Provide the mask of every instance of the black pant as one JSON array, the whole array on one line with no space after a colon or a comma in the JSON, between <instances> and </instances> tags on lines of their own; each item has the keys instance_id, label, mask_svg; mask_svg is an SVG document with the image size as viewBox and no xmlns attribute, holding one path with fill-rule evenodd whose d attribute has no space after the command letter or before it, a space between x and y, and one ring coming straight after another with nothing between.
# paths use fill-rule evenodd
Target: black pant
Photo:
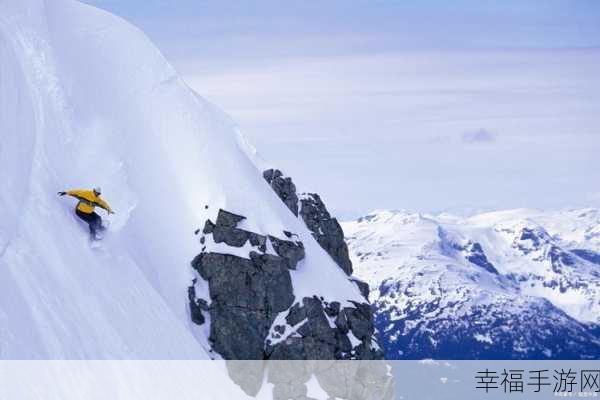
<instances>
[{"instance_id":1,"label":"black pant","mask_svg":"<svg viewBox=\"0 0 600 400\"><path fill-rule=\"evenodd\" d=\"M100 216L94 212L90 213L85 213L76 208L76 214L79 218L88 223L89 227L90 233L95 236L97 230L102 230L102 221Z\"/></svg>"}]
</instances>

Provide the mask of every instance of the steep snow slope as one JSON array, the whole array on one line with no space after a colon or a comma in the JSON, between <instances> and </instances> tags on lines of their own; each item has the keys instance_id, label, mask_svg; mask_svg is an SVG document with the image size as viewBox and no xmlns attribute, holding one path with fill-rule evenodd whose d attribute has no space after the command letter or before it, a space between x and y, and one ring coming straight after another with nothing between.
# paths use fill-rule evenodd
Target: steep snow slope
<instances>
[{"instance_id":1,"label":"steep snow slope","mask_svg":"<svg viewBox=\"0 0 600 400\"><path fill-rule=\"evenodd\" d=\"M357 275L369 283L376 316L376 325L381 333L387 358L470 358L582 358L597 357L600 346L597 327L600 322L600 271L590 255L596 254L593 233L598 227L595 210L587 210L547 213L531 210L512 210L461 218L449 215L424 215L406 212L386 211L375 212L352 222L343 223ZM580 256L577 249L587 249L586 258Z\"/></svg>"},{"instance_id":2,"label":"steep snow slope","mask_svg":"<svg viewBox=\"0 0 600 400\"><path fill-rule=\"evenodd\" d=\"M318 295L344 302L361 299L357 289L272 192L247 154L253 154L228 117L191 91L157 50L140 31L120 19L98 9L72 1L10 0L0 2L0 271L0 358L207 358L205 335L190 321L186 291L193 274L189 264L201 247L193 233L207 218L215 218L220 207L246 216L245 229L265 234L287 230L297 233L306 247L306 258L293 276L295 295ZM74 201L56 197L56 192L68 188L88 188L100 184L106 199L116 211L100 249L89 248L86 228L73 214Z\"/></svg>"}]
</instances>

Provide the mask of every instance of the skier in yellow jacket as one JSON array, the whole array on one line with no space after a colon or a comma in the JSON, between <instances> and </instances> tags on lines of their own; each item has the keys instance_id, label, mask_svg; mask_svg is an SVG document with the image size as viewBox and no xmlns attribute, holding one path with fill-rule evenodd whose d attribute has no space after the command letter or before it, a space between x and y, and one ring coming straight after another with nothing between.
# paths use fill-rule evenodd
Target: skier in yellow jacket
<instances>
[{"instance_id":1,"label":"skier in yellow jacket","mask_svg":"<svg viewBox=\"0 0 600 400\"><path fill-rule=\"evenodd\" d=\"M108 214L114 214L108 203L104 199L100 198L101 192L101 188L97 187L92 190L71 190L64 192L58 192L59 196L69 195L79 200L75 211L77 216L84 221L88 223L91 237L94 239L98 238L97 233L100 231L104 230L101 217L95 213L95 207L97 206L102 208L107 211Z\"/></svg>"}]
</instances>

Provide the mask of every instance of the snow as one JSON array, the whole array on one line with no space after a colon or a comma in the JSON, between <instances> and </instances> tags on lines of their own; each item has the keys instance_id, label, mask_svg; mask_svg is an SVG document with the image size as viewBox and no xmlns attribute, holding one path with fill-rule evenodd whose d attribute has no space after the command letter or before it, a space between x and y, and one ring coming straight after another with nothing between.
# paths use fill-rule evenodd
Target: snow
<instances>
[{"instance_id":1,"label":"snow","mask_svg":"<svg viewBox=\"0 0 600 400\"><path fill-rule=\"evenodd\" d=\"M353 348L360 345L362 343L350 330L347 335L347 336L350 341Z\"/></svg>"},{"instance_id":2,"label":"snow","mask_svg":"<svg viewBox=\"0 0 600 400\"><path fill-rule=\"evenodd\" d=\"M262 178L258 157L228 116L193 92L141 31L117 17L76 1L8 0L0 3L0 171L0 301L0 359L172 358L209 359L203 334L192 324L188 314L186 289L195 275L188 264L202 248L193 232L209 217L214 221L220 207L247 217L244 227L258 233L279 236L285 230L296 232L305 245L307 256L292 274L296 297L320 295L331 301L360 300L360 293L316 242L304 225L291 214ZM56 196L57 191L72 188L87 188L101 185L105 198L116 212L99 250L89 248L86 227L73 215L73 202Z\"/></svg>"},{"instance_id":3,"label":"snow","mask_svg":"<svg viewBox=\"0 0 600 400\"><path fill-rule=\"evenodd\" d=\"M493 341L490 335L488 334L475 334L474 337L474 339L480 342L484 343L493 344Z\"/></svg>"},{"instance_id":4,"label":"snow","mask_svg":"<svg viewBox=\"0 0 600 400\"><path fill-rule=\"evenodd\" d=\"M401 211L376 211L354 221L344 222L342 226L347 237L356 275L370 284L371 300L376 301L383 286L393 284L397 286L392 290L400 294L389 303L391 320L404 318L403 313L397 311L407 309L409 302L414 306L440 301L440 308L448 304L478 305L488 303L492 298L511 299L510 303L516 307L521 302L516 299L523 296L545 299L580 322L600 322L600 279L597 266L569 253L569 249L584 249L598 251L598 238L594 233L600 230L600 212L595 209L544 211L528 209L518 209L484 213L468 217L461 217L448 214L431 215ZM487 259L498 271L496 275L469 261L463 248L469 242L479 244ZM553 267L551 253L554 248L574 259L572 266L562 263L559 268ZM522 234L530 231L539 239L540 244Z\"/></svg>"}]
</instances>

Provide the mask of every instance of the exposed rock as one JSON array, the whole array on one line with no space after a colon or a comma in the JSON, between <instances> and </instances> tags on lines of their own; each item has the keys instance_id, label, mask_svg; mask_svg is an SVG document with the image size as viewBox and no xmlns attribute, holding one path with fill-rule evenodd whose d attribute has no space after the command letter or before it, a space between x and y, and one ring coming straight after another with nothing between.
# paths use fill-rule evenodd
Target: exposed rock
<instances>
[{"instance_id":1,"label":"exposed rock","mask_svg":"<svg viewBox=\"0 0 600 400\"><path fill-rule=\"evenodd\" d=\"M205 223L205 225L202 231L203 234L209 234L213 232L215 225L209 220L208 219ZM198 232L197 230L196 232Z\"/></svg>"},{"instance_id":2,"label":"exposed rock","mask_svg":"<svg viewBox=\"0 0 600 400\"><path fill-rule=\"evenodd\" d=\"M308 360L356 359L360 358L379 359L383 355L373 340L373 319L368 303L354 303L343 307L336 301L329 303L322 297L295 298L290 273L306 255L303 243L297 240L286 240L270 235L262 235L241 229L236 226L245 217L220 210L216 222L207 221L201 238L209 250L211 243L224 243L233 249L243 247L248 242L257 250L249 251L247 258L237 251L237 255L204 251L192 260L192 266L208 284L210 299L210 307L205 300L196 298L195 285L191 286L188 291L192 320L199 324L206 322L202 312L210 312L210 340L214 350L226 359L285 359ZM266 253L267 241L271 242L275 254ZM298 389L294 387L281 387L282 394ZM286 324L274 321L281 312ZM348 336L350 331L361 343L352 342ZM283 235L290 239L295 236L292 232Z\"/></svg>"},{"instance_id":3,"label":"exposed rock","mask_svg":"<svg viewBox=\"0 0 600 400\"><path fill-rule=\"evenodd\" d=\"M286 321L290 326L294 326L305 319L306 319L306 309L303 307L298 303L296 303L290 309L286 317Z\"/></svg>"},{"instance_id":4,"label":"exposed rock","mask_svg":"<svg viewBox=\"0 0 600 400\"><path fill-rule=\"evenodd\" d=\"M205 319L202 313L202 308L200 304L200 299L196 298L195 288L193 284L192 286L188 287L188 296L190 311L191 318L194 323L198 325L204 325Z\"/></svg>"},{"instance_id":5,"label":"exposed rock","mask_svg":"<svg viewBox=\"0 0 600 400\"><path fill-rule=\"evenodd\" d=\"M353 303L356 308L345 308L342 310L346 312L350 329L355 337L359 339L369 338L374 334L373 316L371 306L366 303Z\"/></svg>"},{"instance_id":6,"label":"exposed rock","mask_svg":"<svg viewBox=\"0 0 600 400\"><path fill-rule=\"evenodd\" d=\"M221 227L225 227L234 228L236 227L238 223L246 218L243 216L237 215L224 210L220 209L218 213L216 224Z\"/></svg>"},{"instance_id":7,"label":"exposed rock","mask_svg":"<svg viewBox=\"0 0 600 400\"><path fill-rule=\"evenodd\" d=\"M233 247L241 247L248 241L259 249L249 253L249 258L228 254L202 252L192 262L192 266L204 280L208 281L211 304L209 310L211 318L210 337L214 350L227 359L262 359L264 355L263 348L265 339L277 314L288 309L294 301L293 289L289 272L305 254L301 244L272 237L268 240L276 241L281 256L266 254L266 236L240 229L235 226L245 217L220 210L215 225L208 220L203 231L212 234L212 242L226 244ZM195 293L193 285L188 292L192 317L200 321L202 303L195 298Z\"/></svg>"},{"instance_id":8,"label":"exposed rock","mask_svg":"<svg viewBox=\"0 0 600 400\"><path fill-rule=\"evenodd\" d=\"M335 320L335 325L339 331L345 334L349 332L349 326L348 319L346 311L342 311L344 312L340 312Z\"/></svg>"},{"instance_id":9,"label":"exposed rock","mask_svg":"<svg viewBox=\"0 0 600 400\"><path fill-rule=\"evenodd\" d=\"M288 260L271 255L254 253L251 260L231 255L207 253L196 257L192 264L202 278L208 281L212 303L210 311L211 319L210 336L214 349L227 359L263 359L263 343L277 313L286 310L291 306L294 299L292 286L288 268Z\"/></svg>"},{"instance_id":10,"label":"exposed rock","mask_svg":"<svg viewBox=\"0 0 600 400\"><path fill-rule=\"evenodd\" d=\"M352 275L352 265L349 255L342 228L336 219L331 217L325 205L321 199L317 194L306 194L299 200L295 186L289 177L284 177L280 170L269 169L263 172L264 178L271 186L275 192L291 211L296 216L300 215L306 225L322 248L325 249L334 260L347 275Z\"/></svg>"},{"instance_id":11,"label":"exposed rock","mask_svg":"<svg viewBox=\"0 0 600 400\"><path fill-rule=\"evenodd\" d=\"M286 329L284 325L275 325L273 328L275 332L276 332L281 335L282 334L284 334Z\"/></svg>"},{"instance_id":12,"label":"exposed rock","mask_svg":"<svg viewBox=\"0 0 600 400\"><path fill-rule=\"evenodd\" d=\"M305 251L302 242L298 241L294 242L290 241L282 240L272 236L269 236L269 240L270 240L276 253L281 257L289 261L290 265L289 266L290 269L295 269L298 262L305 257Z\"/></svg>"},{"instance_id":13,"label":"exposed rock","mask_svg":"<svg viewBox=\"0 0 600 400\"><path fill-rule=\"evenodd\" d=\"M214 243L221 243L223 242L230 246L237 247L241 247L248 241L249 237L249 232L239 229L221 226L217 225L212 232L213 236Z\"/></svg>"},{"instance_id":14,"label":"exposed rock","mask_svg":"<svg viewBox=\"0 0 600 400\"><path fill-rule=\"evenodd\" d=\"M263 172L263 176L276 193L295 216L298 216L298 197L296 193L296 188L290 177L283 177L282 171L278 170L270 169Z\"/></svg>"},{"instance_id":15,"label":"exposed rock","mask_svg":"<svg viewBox=\"0 0 600 400\"><path fill-rule=\"evenodd\" d=\"M325 307L325 311L328 316L333 317L337 316L339 314L341 306L339 302L335 301L334 301L330 303Z\"/></svg>"},{"instance_id":16,"label":"exposed rock","mask_svg":"<svg viewBox=\"0 0 600 400\"><path fill-rule=\"evenodd\" d=\"M357 286L363 297L367 300L369 299L369 295L370 289L368 283L365 282L357 278L352 277L354 278L349 279Z\"/></svg>"},{"instance_id":17,"label":"exposed rock","mask_svg":"<svg viewBox=\"0 0 600 400\"><path fill-rule=\"evenodd\" d=\"M577 256L587 261L595 264L600 265L600 253L595 252L587 249L574 249L570 251Z\"/></svg>"},{"instance_id":18,"label":"exposed rock","mask_svg":"<svg viewBox=\"0 0 600 400\"><path fill-rule=\"evenodd\" d=\"M286 317L286 322L291 326L299 326L293 335L288 336L285 340L273 345L267 345L267 356L271 359L357 359L361 358L372 359L381 359L383 354L372 346L372 338L374 331L372 315L368 304L353 303L355 307L345 307L340 312L340 304L336 302L325 305L321 299L315 297L309 298L302 298L302 305L296 303L289 311ZM353 348L350 340L347 335L350 329L356 338L362 339L362 343ZM335 321L330 322L329 317L334 314L338 315Z\"/></svg>"},{"instance_id":19,"label":"exposed rock","mask_svg":"<svg viewBox=\"0 0 600 400\"><path fill-rule=\"evenodd\" d=\"M325 205L318 194L308 194L300 199L300 215L307 226L323 249L325 249L347 275L352 275L352 264L350 259L347 245L344 239L344 233L337 219L331 217Z\"/></svg>"},{"instance_id":20,"label":"exposed rock","mask_svg":"<svg viewBox=\"0 0 600 400\"><path fill-rule=\"evenodd\" d=\"M336 330L335 334L336 342L336 350L337 352L335 357L339 359L344 358L343 355L352 352L352 346L351 342L346 333L344 333L340 330Z\"/></svg>"}]
</instances>

